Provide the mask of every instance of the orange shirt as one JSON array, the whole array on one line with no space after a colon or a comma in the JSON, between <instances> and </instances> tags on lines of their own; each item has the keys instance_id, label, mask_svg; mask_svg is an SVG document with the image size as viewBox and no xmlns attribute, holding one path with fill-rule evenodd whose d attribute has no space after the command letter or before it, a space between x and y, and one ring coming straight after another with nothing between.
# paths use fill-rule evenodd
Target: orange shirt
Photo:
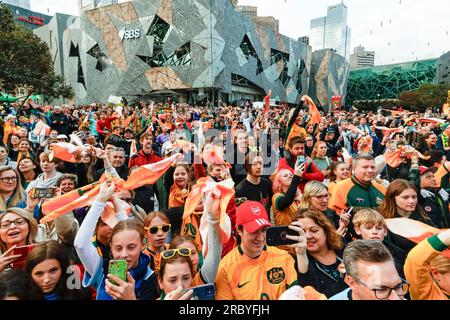
<instances>
[{"instance_id":1,"label":"orange shirt","mask_svg":"<svg viewBox=\"0 0 450 320\"><path fill-rule=\"evenodd\" d=\"M240 246L238 246L228 253L221 261L216 279L216 300L275 300L279 298L281 294L291 286L297 284L297 274L294 267L294 259L285 251L272 247L266 247L258 258L253 259L244 254Z\"/></svg>"}]
</instances>

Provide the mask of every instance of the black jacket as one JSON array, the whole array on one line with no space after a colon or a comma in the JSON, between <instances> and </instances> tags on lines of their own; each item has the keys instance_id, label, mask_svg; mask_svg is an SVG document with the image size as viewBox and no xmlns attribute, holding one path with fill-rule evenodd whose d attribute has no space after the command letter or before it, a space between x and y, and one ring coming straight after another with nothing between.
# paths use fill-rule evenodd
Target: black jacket
<instances>
[{"instance_id":1,"label":"black jacket","mask_svg":"<svg viewBox=\"0 0 450 320\"><path fill-rule=\"evenodd\" d=\"M325 271L320 262L313 258L311 255L307 254L309 263L308 264L308 271L305 273L301 273L297 272L298 278L298 284L303 287L306 286L311 286L321 293L329 298L342 291L349 287L348 286L341 277L336 276L334 277L330 275ZM334 272L337 276L337 267L342 261L342 252L339 252L337 261L335 265L329 267L334 270ZM297 259L295 265L296 271L297 269Z\"/></svg>"}]
</instances>

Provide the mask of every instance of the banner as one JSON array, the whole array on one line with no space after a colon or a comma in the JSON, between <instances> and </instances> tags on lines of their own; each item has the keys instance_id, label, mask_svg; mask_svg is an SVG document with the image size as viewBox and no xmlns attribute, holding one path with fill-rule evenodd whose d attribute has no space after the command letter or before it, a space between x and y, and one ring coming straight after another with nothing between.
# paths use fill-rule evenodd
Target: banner
<instances>
[{"instance_id":1,"label":"banner","mask_svg":"<svg viewBox=\"0 0 450 320\"><path fill-rule=\"evenodd\" d=\"M332 113L340 112L342 108L342 96L333 96L331 99L330 105L331 107L330 109Z\"/></svg>"}]
</instances>

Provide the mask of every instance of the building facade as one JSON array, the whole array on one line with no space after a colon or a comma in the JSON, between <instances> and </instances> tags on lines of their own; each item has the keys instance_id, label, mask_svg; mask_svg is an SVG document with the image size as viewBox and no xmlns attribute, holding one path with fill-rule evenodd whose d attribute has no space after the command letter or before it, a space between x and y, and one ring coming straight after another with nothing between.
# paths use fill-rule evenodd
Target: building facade
<instances>
[{"instance_id":1,"label":"building facade","mask_svg":"<svg viewBox=\"0 0 450 320\"><path fill-rule=\"evenodd\" d=\"M398 98L399 94L408 91L414 90L418 88L423 84L430 83L437 83L438 65L438 59L429 59L425 60L388 65L357 69L351 70L348 82L347 95L347 104L351 105L354 101L369 100L392 99Z\"/></svg>"},{"instance_id":2,"label":"building facade","mask_svg":"<svg viewBox=\"0 0 450 320\"><path fill-rule=\"evenodd\" d=\"M318 107L327 112L330 112L330 104L332 96L341 96L343 105L346 101L346 91L349 74L349 65L345 58L330 49L315 50L312 55L312 62L309 94L313 99Z\"/></svg>"},{"instance_id":3,"label":"building facade","mask_svg":"<svg viewBox=\"0 0 450 320\"><path fill-rule=\"evenodd\" d=\"M34 30L35 29L48 24L52 17L52 16L47 15L17 6L8 4L5 4L10 10L13 16L13 19L18 23L22 25L26 28Z\"/></svg>"},{"instance_id":4,"label":"building facade","mask_svg":"<svg viewBox=\"0 0 450 320\"><path fill-rule=\"evenodd\" d=\"M350 69L364 68L369 67L373 67L375 63L375 52L373 51L366 51L364 47L360 46L354 48L354 53L350 55Z\"/></svg>"},{"instance_id":5,"label":"building facade","mask_svg":"<svg viewBox=\"0 0 450 320\"><path fill-rule=\"evenodd\" d=\"M324 49L334 49L339 54L347 59L348 61L350 53L351 29L347 24L347 8L343 3L328 7L326 16L311 20L310 25L310 44L314 51Z\"/></svg>"},{"instance_id":6,"label":"building facade","mask_svg":"<svg viewBox=\"0 0 450 320\"><path fill-rule=\"evenodd\" d=\"M180 102L197 103L205 98L217 105L218 100L230 102L246 99L261 101L268 90L273 89L272 99L295 104L301 95L308 93L312 52L309 46L264 28L238 13L230 1L202 1L164 0L156 1L136 0L82 12L75 25L64 32L63 49L66 80L70 82L76 93L77 103L106 102L111 95L124 96L130 99L138 99L151 95L163 94L167 91L177 94Z\"/></svg>"},{"instance_id":7,"label":"building facade","mask_svg":"<svg viewBox=\"0 0 450 320\"><path fill-rule=\"evenodd\" d=\"M438 81L437 79L438 84L450 84L450 51L440 57L438 63Z\"/></svg>"},{"instance_id":8,"label":"building facade","mask_svg":"<svg viewBox=\"0 0 450 320\"><path fill-rule=\"evenodd\" d=\"M30 0L3 0L2 2L5 4L7 4L22 8L23 9L30 10L31 12Z\"/></svg>"}]
</instances>

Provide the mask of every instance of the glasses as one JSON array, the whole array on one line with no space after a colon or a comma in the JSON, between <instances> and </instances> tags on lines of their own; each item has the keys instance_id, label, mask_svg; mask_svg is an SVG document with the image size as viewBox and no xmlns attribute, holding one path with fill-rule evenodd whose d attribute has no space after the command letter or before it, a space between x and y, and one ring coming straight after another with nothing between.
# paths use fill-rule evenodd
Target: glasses
<instances>
[{"instance_id":1,"label":"glasses","mask_svg":"<svg viewBox=\"0 0 450 320\"><path fill-rule=\"evenodd\" d=\"M366 284L359 280L355 280L370 290L374 292L376 298L380 300L383 300L388 299L392 292L394 290L399 297L402 297L408 293L409 287L409 283L405 281L402 278L402 283L399 284L392 288L386 287L380 288L376 288L374 289L367 286Z\"/></svg>"},{"instance_id":2,"label":"glasses","mask_svg":"<svg viewBox=\"0 0 450 320\"><path fill-rule=\"evenodd\" d=\"M155 234L160 230L161 230L165 233L166 233L170 230L171 226L171 224L167 224L165 225L156 226L150 227L145 227L145 230L148 230L150 234Z\"/></svg>"},{"instance_id":3,"label":"glasses","mask_svg":"<svg viewBox=\"0 0 450 320\"><path fill-rule=\"evenodd\" d=\"M17 177L15 176L11 177L1 177L0 180L4 183L15 182L17 181Z\"/></svg>"},{"instance_id":4,"label":"glasses","mask_svg":"<svg viewBox=\"0 0 450 320\"><path fill-rule=\"evenodd\" d=\"M14 220L7 220L0 223L0 229L6 229L10 227L13 222L15 226L20 226L25 224L26 223L26 219L22 218L18 218Z\"/></svg>"},{"instance_id":5,"label":"glasses","mask_svg":"<svg viewBox=\"0 0 450 320\"><path fill-rule=\"evenodd\" d=\"M327 201L330 197L330 195L328 194L324 194L326 195L320 195L314 196L312 197L316 198L321 201L326 199Z\"/></svg>"},{"instance_id":6,"label":"glasses","mask_svg":"<svg viewBox=\"0 0 450 320\"><path fill-rule=\"evenodd\" d=\"M181 248L177 249L172 249L166 250L161 252L161 257L165 259L165 260L173 258L175 255L176 254L181 255L179 256L189 257L192 253L193 250L188 248Z\"/></svg>"}]
</instances>

